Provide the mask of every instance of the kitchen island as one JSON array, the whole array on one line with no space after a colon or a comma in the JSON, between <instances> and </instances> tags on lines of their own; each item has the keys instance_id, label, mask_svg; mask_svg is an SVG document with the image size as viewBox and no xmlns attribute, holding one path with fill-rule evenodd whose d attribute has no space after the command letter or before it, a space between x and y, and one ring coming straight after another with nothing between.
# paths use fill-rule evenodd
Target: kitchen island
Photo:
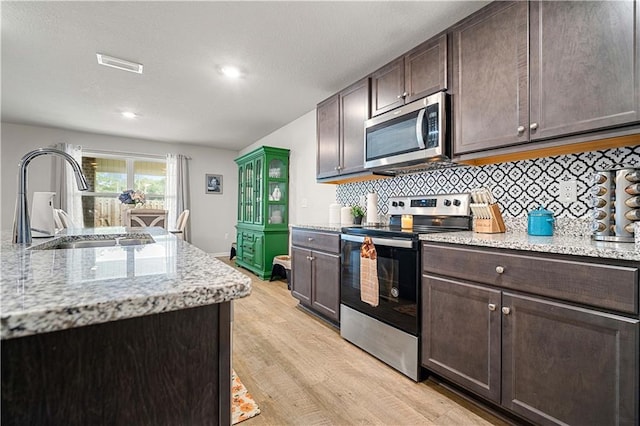
<instances>
[{"instance_id":1,"label":"kitchen island","mask_svg":"<svg viewBox=\"0 0 640 426\"><path fill-rule=\"evenodd\" d=\"M81 230L40 243L36 239L31 247L11 244L5 237L2 243L0 335L2 339L2 424L230 424L231 319L231 300L249 295L251 288L249 278L193 246L158 228L139 230L115 227ZM149 244L102 247L61 249L45 248L63 242L137 238Z\"/></svg>"}]
</instances>

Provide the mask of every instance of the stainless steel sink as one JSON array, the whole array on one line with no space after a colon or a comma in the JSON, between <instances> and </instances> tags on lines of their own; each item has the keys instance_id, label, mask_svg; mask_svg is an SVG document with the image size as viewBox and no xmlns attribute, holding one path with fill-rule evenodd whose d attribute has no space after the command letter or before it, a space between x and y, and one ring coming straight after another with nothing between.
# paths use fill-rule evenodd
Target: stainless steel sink
<instances>
[{"instance_id":1,"label":"stainless steel sink","mask_svg":"<svg viewBox=\"0 0 640 426\"><path fill-rule=\"evenodd\" d=\"M66 249L89 248L111 247L124 246L132 246L149 244L155 242L152 237L146 233L141 235L131 235L113 236L113 238L106 238L102 236L98 239L94 236L86 236L88 237L79 236L63 237L49 241L37 246L32 246L31 249L36 250Z\"/></svg>"}]
</instances>

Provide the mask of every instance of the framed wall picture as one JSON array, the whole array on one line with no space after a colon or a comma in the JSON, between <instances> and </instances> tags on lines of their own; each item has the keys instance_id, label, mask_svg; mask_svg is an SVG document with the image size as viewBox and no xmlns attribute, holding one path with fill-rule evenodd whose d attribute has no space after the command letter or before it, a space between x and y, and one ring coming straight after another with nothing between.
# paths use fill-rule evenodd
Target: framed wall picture
<instances>
[{"instance_id":1,"label":"framed wall picture","mask_svg":"<svg viewBox=\"0 0 640 426\"><path fill-rule=\"evenodd\" d=\"M206 174L205 185L207 195L208 194L223 194L223 175L215 174Z\"/></svg>"}]
</instances>

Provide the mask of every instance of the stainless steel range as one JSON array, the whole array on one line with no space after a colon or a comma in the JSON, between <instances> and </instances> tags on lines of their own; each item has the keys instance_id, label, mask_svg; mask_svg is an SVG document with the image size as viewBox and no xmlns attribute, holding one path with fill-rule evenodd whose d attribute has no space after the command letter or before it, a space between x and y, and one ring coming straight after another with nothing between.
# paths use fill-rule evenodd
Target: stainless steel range
<instances>
[{"instance_id":1,"label":"stainless steel range","mask_svg":"<svg viewBox=\"0 0 640 426\"><path fill-rule=\"evenodd\" d=\"M419 346L421 313L420 280L420 252L419 235L426 233L471 230L470 194L448 194L389 198L389 226L355 226L342 228L341 307L341 336L413 379L420 380L420 369ZM376 250L378 299L377 307L361 300L361 248L366 236L371 238Z\"/></svg>"}]
</instances>

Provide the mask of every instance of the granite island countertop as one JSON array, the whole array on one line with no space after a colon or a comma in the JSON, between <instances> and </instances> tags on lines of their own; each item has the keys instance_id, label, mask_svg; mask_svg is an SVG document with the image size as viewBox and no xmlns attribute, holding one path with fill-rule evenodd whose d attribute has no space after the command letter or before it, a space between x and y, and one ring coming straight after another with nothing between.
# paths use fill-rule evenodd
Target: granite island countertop
<instances>
[{"instance_id":1,"label":"granite island countertop","mask_svg":"<svg viewBox=\"0 0 640 426\"><path fill-rule=\"evenodd\" d=\"M82 235L90 239L103 239L105 235L126 235L147 233L156 241L150 244L108 247L40 250L33 247L53 244L52 239L34 239L31 247L14 244L4 237L1 243L0 316L0 338L5 339L55 331L229 301L249 295L251 291L251 279L201 250L160 228L131 229L122 227L70 230L66 234L55 237L69 239Z\"/></svg>"},{"instance_id":2,"label":"granite island countertop","mask_svg":"<svg viewBox=\"0 0 640 426\"><path fill-rule=\"evenodd\" d=\"M550 237L536 236L531 236L524 232L508 232L500 234L485 234L466 231L460 232L421 234L419 238L423 241L446 243L527 251L570 255L619 260L640 261L640 248L633 243L620 243L597 241L593 241L590 236L570 235L555 235Z\"/></svg>"}]
</instances>

